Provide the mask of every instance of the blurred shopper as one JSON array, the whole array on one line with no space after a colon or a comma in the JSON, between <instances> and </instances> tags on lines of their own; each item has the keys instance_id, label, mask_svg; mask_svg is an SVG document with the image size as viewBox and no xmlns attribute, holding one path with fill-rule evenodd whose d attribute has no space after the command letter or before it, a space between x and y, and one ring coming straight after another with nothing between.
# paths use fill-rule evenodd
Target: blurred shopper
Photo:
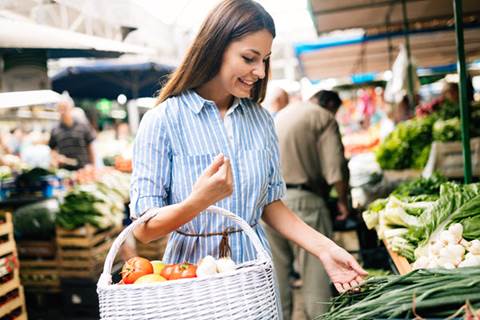
<instances>
[{"instance_id":1,"label":"blurred shopper","mask_svg":"<svg viewBox=\"0 0 480 320\"><path fill-rule=\"evenodd\" d=\"M40 131L35 130L30 133L26 138L25 145L22 149L20 156L21 156L22 161L31 167L38 167L46 169L50 168L51 162L51 150L46 141L44 133Z\"/></svg>"},{"instance_id":2,"label":"blurred shopper","mask_svg":"<svg viewBox=\"0 0 480 320\"><path fill-rule=\"evenodd\" d=\"M249 262L256 257L255 249L245 233L235 225L212 214L199 214L212 205L217 205L235 213L249 223L265 248L269 249L264 229L259 223L260 218L282 235L296 242L319 259L324 265L333 282L342 292L359 282L365 273L352 256L333 242L303 222L280 200L284 194L284 183L280 171L278 148L272 116L258 104L263 101L268 80L271 51L275 30L272 18L259 3L251 0L227 0L221 2L211 11L179 66L159 93L159 105L144 115L135 139L131 191L131 214L134 219L146 213L156 215L135 230L135 235L141 242L150 242L172 232L163 259L167 263L191 262L195 263L207 255L216 257L228 255L237 263ZM261 318L273 316L263 314Z\"/></svg>"},{"instance_id":3,"label":"blurred shopper","mask_svg":"<svg viewBox=\"0 0 480 320\"><path fill-rule=\"evenodd\" d=\"M52 150L52 161L56 166L70 170L77 170L89 164L95 165L95 157L92 143L95 138L95 134L90 126L75 119L73 110L74 106L72 99L66 99L57 104L58 111L60 115L60 125L52 130L48 145Z\"/></svg>"},{"instance_id":4,"label":"blurred shopper","mask_svg":"<svg viewBox=\"0 0 480 320\"><path fill-rule=\"evenodd\" d=\"M269 108L268 108L271 114L274 118L277 114L277 113L287 106L289 102L289 96L287 92L283 89L278 87L274 87L273 90L271 98L272 98Z\"/></svg>"},{"instance_id":5,"label":"blurred shopper","mask_svg":"<svg viewBox=\"0 0 480 320\"><path fill-rule=\"evenodd\" d=\"M11 130L10 129L10 134L6 137L5 141L5 145L7 153L18 156L20 154L24 140L25 133L24 132L21 127L17 127Z\"/></svg>"},{"instance_id":6,"label":"blurred shopper","mask_svg":"<svg viewBox=\"0 0 480 320\"><path fill-rule=\"evenodd\" d=\"M322 90L314 95L308 102L297 102L289 105L279 113L275 119L275 125L279 141L282 172L286 183L287 189L284 199L287 206L312 228L331 238L333 232L330 212L327 207L326 201L331 185L335 187L339 197L337 206L339 215L336 219L345 220L349 214L347 199L347 170L342 143L335 115L341 104L341 100L336 92ZM293 311L292 292L289 283L289 277L294 271L294 261L300 261L300 274L303 279L302 292L304 303L304 313L309 320L328 310L328 302L331 296L330 283L326 271L315 257L298 247L293 241L289 240L268 226L267 233L272 249L274 264L280 286L280 290L284 319L290 319Z\"/></svg>"}]
</instances>

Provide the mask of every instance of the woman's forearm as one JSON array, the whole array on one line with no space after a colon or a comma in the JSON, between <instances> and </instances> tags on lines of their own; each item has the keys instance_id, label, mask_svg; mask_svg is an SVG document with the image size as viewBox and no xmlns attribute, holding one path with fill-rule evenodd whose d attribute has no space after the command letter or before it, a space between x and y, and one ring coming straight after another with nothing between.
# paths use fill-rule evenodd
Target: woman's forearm
<instances>
[{"instance_id":1,"label":"woman's forearm","mask_svg":"<svg viewBox=\"0 0 480 320\"><path fill-rule=\"evenodd\" d=\"M187 223L197 216L200 212L206 209L206 205L190 198L188 198L177 204L170 205L156 209L159 210L157 215L151 219L137 227L134 231L134 234L137 239L144 243L148 243L168 234L186 223Z\"/></svg>"},{"instance_id":2,"label":"woman's forearm","mask_svg":"<svg viewBox=\"0 0 480 320\"><path fill-rule=\"evenodd\" d=\"M323 251L333 245L335 243L308 225L287 207L281 200L276 200L264 208L263 219L268 225L288 239L294 242L301 247L315 256L320 257Z\"/></svg>"}]
</instances>

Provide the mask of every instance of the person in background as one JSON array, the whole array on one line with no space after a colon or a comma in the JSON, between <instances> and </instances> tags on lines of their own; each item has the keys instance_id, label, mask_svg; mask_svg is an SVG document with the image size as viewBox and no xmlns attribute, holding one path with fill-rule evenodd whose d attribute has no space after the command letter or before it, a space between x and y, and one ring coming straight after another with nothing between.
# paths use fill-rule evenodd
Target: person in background
<instances>
[{"instance_id":1,"label":"person in background","mask_svg":"<svg viewBox=\"0 0 480 320\"><path fill-rule=\"evenodd\" d=\"M280 111L288 105L289 101L289 96L287 92L283 89L278 87L274 87L271 96L271 101L270 105L268 109L273 117L275 118L275 117L279 111Z\"/></svg>"},{"instance_id":2,"label":"person in background","mask_svg":"<svg viewBox=\"0 0 480 320\"><path fill-rule=\"evenodd\" d=\"M380 130L379 134L380 138L380 141L384 141L387 136L395 129L393 106L391 103L386 103L384 111L384 115L380 121Z\"/></svg>"},{"instance_id":3,"label":"person in background","mask_svg":"<svg viewBox=\"0 0 480 320\"><path fill-rule=\"evenodd\" d=\"M281 164L281 170L286 183L287 191L283 200L290 210L296 213L307 225L328 237L333 235L331 216L326 204L326 200L331 184L335 187L339 197L338 206L339 215L336 219L345 220L349 214L347 199L347 168L338 126L334 116L341 104L340 98L335 92L323 90L318 92L307 102L296 102L289 105L280 112L275 119L275 127L278 134ZM315 257L302 250L293 242L283 236L272 228L266 226L267 235L272 248L273 260L279 283L284 319L291 319L292 309L292 293L289 283L289 276L295 272L294 263L299 261L299 272L304 281L301 289L304 301L304 312L307 319L312 319L328 310L328 302L331 297L331 291L327 274L322 266Z\"/></svg>"},{"instance_id":4,"label":"person in background","mask_svg":"<svg viewBox=\"0 0 480 320\"><path fill-rule=\"evenodd\" d=\"M444 99L449 101L458 105L459 99L459 95L458 84L456 83L450 82L446 82L443 88L442 89L442 95Z\"/></svg>"},{"instance_id":5,"label":"person in background","mask_svg":"<svg viewBox=\"0 0 480 320\"><path fill-rule=\"evenodd\" d=\"M9 135L5 140L5 145L7 152L7 153L18 156L20 154L24 140L25 134L22 128L18 127L15 128L11 130Z\"/></svg>"},{"instance_id":6,"label":"person in background","mask_svg":"<svg viewBox=\"0 0 480 320\"><path fill-rule=\"evenodd\" d=\"M48 144L52 151L52 163L56 166L70 170L78 170L89 164L95 165L95 157L92 143L96 136L90 126L75 119L73 111L74 105L72 99L65 99L57 104L58 111L60 115L60 124L52 130Z\"/></svg>"},{"instance_id":7,"label":"person in background","mask_svg":"<svg viewBox=\"0 0 480 320\"><path fill-rule=\"evenodd\" d=\"M31 167L38 167L46 169L49 169L51 162L51 150L47 144L44 133L38 130L33 130L25 139L25 144L20 154L22 161Z\"/></svg>"},{"instance_id":8,"label":"person in background","mask_svg":"<svg viewBox=\"0 0 480 320\"><path fill-rule=\"evenodd\" d=\"M275 32L273 19L258 2L250 0L226 0L220 2L208 15L182 61L161 90L157 107L150 110L143 117L135 139L130 194L132 219L138 218L145 213L155 215L133 231L138 240L147 243L171 233L163 259L166 263L197 262L207 255L216 257L228 255L238 264L256 259L255 249L245 233L224 220L213 215L201 215L213 204L235 213L249 223L266 250L270 250L263 227L259 223L260 218L273 229L295 242L321 261L335 286L342 292L359 284L366 273L350 254L300 219L281 200L286 188L280 172L278 145L272 116L258 104L264 99L268 78L272 45ZM261 318L275 316L263 314Z\"/></svg>"}]
</instances>

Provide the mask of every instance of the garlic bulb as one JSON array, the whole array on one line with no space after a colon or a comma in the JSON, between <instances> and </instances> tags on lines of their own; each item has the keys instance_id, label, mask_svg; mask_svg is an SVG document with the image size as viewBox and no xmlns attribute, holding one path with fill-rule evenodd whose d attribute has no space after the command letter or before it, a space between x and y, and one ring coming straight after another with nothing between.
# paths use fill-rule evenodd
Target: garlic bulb
<instances>
[{"instance_id":1,"label":"garlic bulb","mask_svg":"<svg viewBox=\"0 0 480 320\"><path fill-rule=\"evenodd\" d=\"M449 226L448 230L453 236L457 244L458 243L462 240L463 229L463 226L459 223L455 223Z\"/></svg>"},{"instance_id":2,"label":"garlic bulb","mask_svg":"<svg viewBox=\"0 0 480 320\"><path fill-rule=\"evenodd\" d=\"M216 274L217 272L217 267L215 259L212 256L208 255L202 259L198 265L196 271L197 277L203 277Z\"/></svg>"},{"instance_id":3,"label":"garlic bulb","mask_svg":"<svg viewBox=\"0 0 480 320\"><path fill-rule=\"evenodd\" d=\"M468 253L470 254L467 254L465 260L461 262L458 266L459 267L471 267L480 266L480 256L476 256L472 254Z\"/></svg>"},{"instance_id":4,"label":"garlic bulb","mask_svg":"<svg viewBox=\"0 0 480 320\"><path fill-rule=\"evenodd\" d=\"M217 270L219 273L223 273L235 271L236 270L236 266L234 261L230 258L229 257L225 257L217 260L216 263Z\"/></svg>"},{"instance_id":5,"label":"garlic bulb","mask_svg":"<svg viewBox=\"0 0 480 320\"><path fill-rule=\"evenodd\" d=\"M475 255L480 255L480 240L476 239L474 240L472 240L470 244L471 244L468 250L470 252L474 254Z\"/></svg>"},{"instance_id":6,"label":"garlic bulb","mask_svg":"<svg viewBox=\"0 0 480 320\"><path fill-rule=\"evenodd\" d=\"M440 233L440 241L446 246L452 244L456 244L457 242L455 237L453 234L446 230L445 230Z\"/></svg>"},{"instance_id":7,"label":"garlic bulb","mask_svg":"<svg viewBox=\"0 0 480 320\"><path fill-rule=\"evenodd\" d=\"M424 256L421 256L420 258L415 261L412 267L414 270L417 269L424 269L428 267L429 261L428 257Z\"/></svg>"}]
</instances>

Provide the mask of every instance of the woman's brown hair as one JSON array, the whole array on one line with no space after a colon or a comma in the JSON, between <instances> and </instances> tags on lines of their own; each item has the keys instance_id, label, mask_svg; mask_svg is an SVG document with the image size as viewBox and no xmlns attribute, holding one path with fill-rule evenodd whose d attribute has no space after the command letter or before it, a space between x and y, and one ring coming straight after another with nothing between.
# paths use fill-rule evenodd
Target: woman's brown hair
<instances>
[{"instance_id":1,"label":"woman's brown hair","mask_svg":"<svg viewBox=\"0 0 480 320\"><path fill-rule=\"evenodd\" d=\"M230 43L248 34L265 29L275 37L275 28L273 20L269 13L257 2L250 0L225 0L215 7L209 14L203 23L198 34L185 55L181 64L173 73L160 92L157 102L157 105L170 97L178 95L186 90L196 88L207 82L217 75L220 69L224 53ZM265 78L258 80L253 87L251 99L258 103L264 100L267 85L270 65L270 57L265 61Z\"/></svg>"}]
</instances>

